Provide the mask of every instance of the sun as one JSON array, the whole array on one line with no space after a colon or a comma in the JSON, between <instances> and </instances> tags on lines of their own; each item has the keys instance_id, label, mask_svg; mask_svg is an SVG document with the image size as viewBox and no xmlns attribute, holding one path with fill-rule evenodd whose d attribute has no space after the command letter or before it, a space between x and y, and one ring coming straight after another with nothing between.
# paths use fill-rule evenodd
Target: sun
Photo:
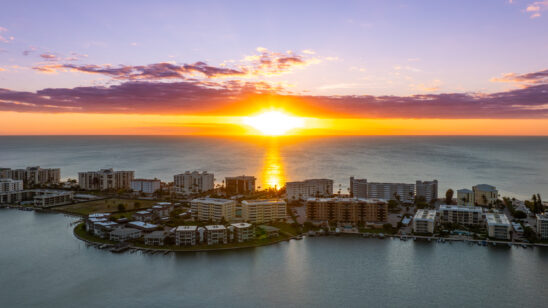
<instances>
[{"instance_id":1,"label":"sun","mask_svg":"<svg viewBox=\"0 0 548 308\"><path fill-rule=\"evenodd\" d=\"M291 116L282 112L278 111L269 111L256 115L257 116L246 117L243 119L243 123L250 126L259 131L264 135L276 136L283 135L292 130L296 128L304 127L305 122L303 118Z\"/></svg>"}]
</instances>

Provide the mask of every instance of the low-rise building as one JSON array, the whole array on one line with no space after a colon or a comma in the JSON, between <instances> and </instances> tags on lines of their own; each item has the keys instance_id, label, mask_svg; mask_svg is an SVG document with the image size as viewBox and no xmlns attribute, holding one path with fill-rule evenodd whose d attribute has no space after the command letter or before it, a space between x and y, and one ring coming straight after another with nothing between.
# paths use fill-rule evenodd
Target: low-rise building
<instances>
[{"instance_id":1,"label":"low-rise building","mask_svg":"<svg viewBox=\"0 0 548 308\"><path fill-rule=\"evenodd\" d=\"M175 241L177 246L193 246L197 244L199 242L198 237L198 226L194 225L190 226L179 226L176 228L175 235Z\"/></svg>"},{"instance_id":2,"label":"low-rise building","mask_svg":"<svg viewBox=\"0 0 548 308\"><path fill-rule=\"evenodd\" d=\"M207 245L226 244L228 240L227 233L227 229L225 226L221 225L209 225L205 226L205 238Z\"/></svg>"},{"instance_id":3,"label":"low-rise building","mask_svg":"<svg viewBox=\"0 0 548 308\"><path fill-rule=\"evenodd\" d=\"M213 198L199 198L191 201L191 214L194 219L200 221L206 221L210 220L215 221L221 221L223 220L230 221L234 219L235 213L236 201L234 200Z\"/></svg>"},{"instance_id":4,"label":"low-rise building","mask_svg":"<svg viewBox=\"0 0 548 308\"><path fill-rule=\"evenodd\" d=\"M388 218L388 206L386 200L376 199L337 198L309 198L306 203L306 213L308 221L331 221L343 223L349 223L354 224L370 222L386 222Z\"/></svg>"},{"instance_id":5,"label":"low-rise building","mask_svg":"<svg viewBox=\"0 0 548 308\"><path fill-rule=\"evenodd\" d=\"M542 240L548 239L548 213L544 212L546 213L536 215L537 224L536 225L536 232L539 238L544 239Z\"/></svg>"},{"instance_id":6,"label":"low-rise building","mask_svg":"<svg viewBox=\"0 0 548 308\"><path fill-rule=\"evenodd\" d=\"M457 205L468 206L474 206L474 193L472 190L468 189L461 189L457 190Z\"/></svg>"},{"instance_id":7,"label":"low-rise building","mask_svg":"<svg viewBox=\"0 0 548 308\"><path fill-rule=\"evenodd\" d=\"M127 226L130 227L141 230L141 231L150 232L155 230L160 226L158 225L149 223L141 221L132 221L127 223Z\"/></svg>"},{"instance_id":8,"label":"low-rise building","mask_svg":"<svg viewBox=\"0 0 548 308\"><path fill-rule=\"evenodd\" d=\"M483 220L483 211L481 207L474 207L454 205L440 205L439 211L440 215L440 219L441 223L450 223L464 225L480 225Z\"/></svg>"},{"instance_id":9,"label":"low-rise building","mask_svg":"<svg viewBox=\"0 0 548 308\"><path fill-rule=\"evenodd\" d=\"M333 185L334 181L330 179L309 179L302 181L286 182L286 194L288 202L299 200L306 200L310 198L319 197L331 197L333 194Z\"/></svg>"},{"instance_id":10,"label":"low-rise building","mask_svg":"<svg viewBox=\"0 0 548 308\"><path fill-rule=\"evenodd\" d=\"M164 246L166 237L167 237L165 232L163 231L154 231L144 236L144 241L145 245L154 246Z\"/></svg>"},{"instance_id":11,"label":"low-rise building","mask_svg":"<svg viewBox=\"0 0 548 308\"><path fill-rule=\"evenodd\" d=\"M511 233L512 227L508 219L505 214L491 213L486 213L485 216L487 226L488 236L491 238L507 240L511 239Z\"/></svg>"},{"instance_id":12,"label":"low-rise building","mask_svg":"<svg viewBox=\"0 0 548 308\"><path fill-rule=\"evenodd\" d=\"M472 188L474 196L474 204L481 206L487 206L495 204L496 200L498 200L498 190L496 190L496 187L486 184L478 184Z\"/></svg>"},{"instance_id":13,"label":"low-rise building","mask_svg":"<svg viewBox=\"0 0 548 308\"><path fill-rule=\"evenodd\" d=\"M173 210L174 208L173 204L169 202L159 202L152 206L151 210L154 216L159 217L168 217Z\"/></svg>"},{"instance_id":14,"label":"low-rise building","mask_svg":"<svg viewBox=\"0 0 548 308\"><path fill-rule=\"evenodd\" d=\"M35 190L34 201L34 206L44 208L62 205L70 204L73 202L73 198L74 194L70 191L65 191L43 190Z\"/></svg>"},{"instance_id":15,"label":"low-rise building","mask_svg":"<svg viewBox=\"0 0 548 308\"><path fill-rule=\"evenodd\" d=\"M434 233L436 216L436 211L434 210L419 209L416 213L413 219L413 232L417 234L430 234Z\"/></svg>"},{"instance_id":16,"label":"low-rise building","mask_svg":"<svg viewBox=\"0 0 548 308\"><path fill-rule=\"evenodd\" d=\"M241 205L242 209L242 216L243 220L255 224L265 223L284 220L287 218L287 204L284 200L278 199L265 199L261 200L246 200L242 201Z\"/></svg>"},{"instance_id":17,"label":"low-rise building","mask_svg":"<svg viewBox=\"0 0 548 308\"><path fill-rule=\"evenodd\" d=\"M110 232L120 227L116 222L108 221L99 221L93 223L93 234L96 236L103 238L109 238L109 236Z\"/></svg>"},{"instance_id":18,"label":"low-rise building","mask_svg":"<svg viewBox=\"0 0 548 308\"><path fill-rule=\"evenodd\" d=\"M141 192L145 194L152 194L161 189L161 181L158 179L133 179L130 184L131 188L134 192Z\"/></svg>"},{"instance_id":19,"label":"low-rise building","mask_svg":"<svg viewBox=\"0 0 548 308\"><path fill-rule=\"evenodd\" d=\"M265 225L261 225L257 228L259 228L265 232L268 238L274 238L279 236L279 228L278 228L271 226Z\"/></svg>"},{"instance_id":20,"label":"low-rise building","mask_svg":"<svg viewBox=\"0 0 548 308\"><path fill-rule=\"evenodd\" d=\"M254 239L255 235L254 228L252 224L248 223L235 223L230 226L234 228L234 240L237 242L243 242L248 241Z\"/></svg>"},{"instance_id":21,"label":"low-rise building","mask_svg":"<svg viewBox=\"0 0 548 308\"><path fill-rule=\"evenodd\" d=\"M127 228L121 227L123 228L118 228L111 231L110 234L110 240L113 241L121 241L119 242L140 238L142 233L140 230L133 228Z\"/></svg>"},{"instance_id":22,"label":"low-rise building","mask_svg":"<svg viewBox=\"0 0 548 308\"><path fill-rule=\"evenodd\" d=\"M153 215L152 211L142 210L144 211L139 211L135 212L132 216L132 218L138 221L145 222L147 222L152 221L153 217Z\"/></svg>"}]
</instances>

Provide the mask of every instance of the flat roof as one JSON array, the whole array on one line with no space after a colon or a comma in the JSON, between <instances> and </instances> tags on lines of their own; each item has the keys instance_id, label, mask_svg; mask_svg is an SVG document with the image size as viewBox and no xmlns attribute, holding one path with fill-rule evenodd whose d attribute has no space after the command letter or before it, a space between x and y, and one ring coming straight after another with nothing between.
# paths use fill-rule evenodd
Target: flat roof
<instances>
[{"instance_id":1,"label":"flat roof","mask_svg":"<svg viewBox=\"0 0 548 308\"><path fill-rule=\"evenodd\" d=\"M152 214L150 212L146 211L139 211L134 214L137 214L141 215Z\"/></svg>"},{"instance_id":2,"label":"flat roof","mask_svg":"<svg viewBox=\"0 0 548 308\"><path fill-rule=\"evenodd\" d=\"M244 200L243 199L242 204L251 205L260 205L279 204L286 204L286 202L284 200L280 199L256 199L254 200Z\"/></svg>"},{"instance_id":3,"label":"flat roof","mask_svg":"<svg viewBox=\"0 0 548 308\"><path fill-rule=\"evenodd\" d=\"M484 216L486 216L487 224L490 225L509 226L510 226L510 224L508 219L506 215L502 214L490 213L488 213Z\"/></svg>"},{"instance_id":4,"label":"flat roof","mask_svg":"<svg viewBox=\"0 0 548 308\"><path fill-rule=\"evenodd\" d=\"M178 226L175 231L196 231L198 227L197 225L188 225L184 226Z\"/></svg>"},{"instance_id":5,"label":"flat roof","mask_svg":"<svg viewBox=\"0 0 548 308\"><path fill-rule=\"evenodd\" d=\"M97 222L93 224L105 227L110 227L118 225L116 222L108 221L105 221L101 222Z\"/></svg>"},{"instance_id":6,"label":"flat roof","mask_svg":"<svg viewBox=\"0 0 548 308\"><path fill-rule=\"evenodd\" d=\"M248 223L234 223L230 225L236 228L248 228L252 226L252 224Z\"/></svg>"},{"instance_id":7,"label":"flat roof","mask_svg":"<svg viewBox=\"0 0 548 308\"><path fill-rule=\"evenodd\" d=\"M110 233L112 234L119 235L123 235L138 232L140 232L140 230L133 228L117 228Z\"/></svg>"},{"instance_id":8,"label":"flat roof","mask_svg":"<svg viewBox=\"0 0 548 308\"><path fill-rule=\"evenodd\" d=\"M154 229L158 227L158 225L148 223L140 221L132 221L127 224L129 224L146 229Z\"/></svg>"},{"instance_id":9,"label":"flat roof","mask_svg":"<svg viewBox=\"0 0 548 308\"><path fill-rule=\"evenodd\" d=\"M93 213L88 215L88 218L94 218L107 217L111 216L111 213Z\"/></svg>"},{"instance_id":10,"label":"flat roof","mask_svg":"<svg viewBox=\"0 0 548 308\"><path fill-rule=\"evenodd\" d=\"M224 230L227 228L223 225L209 225L205 226L206 230Z\"/></svg>"},{"instance_id":11,"label":"flat roof","mask_svg":"<svg viewBox=\"0 0 548 308\"><path fill-rule=\"evenodd\" d=\"M236 201L228 199L212 198L196 198L198 199L194 199L190 202L202 203L213 204L221 205L233 203Z\"/></svg>"},{"instance_id":12,"label":"flat roof","mask_svg":"<svg viewBox=\"0 0 548 308\"><path fill-rule=\"evenodd\" d=\"M374 203L372 204L381 203L386 203L386 199L370 198L347 198L331 197L329 198L309 198L308 197L307 202L357 202Z\"/></svg>"},{"instance_id":13,"label":"flat roof","mask_svg":"<svg viewBox=\"0 0 548 308\"><path fill-rule=\"evenodd\" d=\"M480 207L468 206L453 205L449 205L443 204L445 205L440 205L440 210L444 210L444 209L456 211L473 212L478 212L482 213L483 211L484 210Z\"/></svg>"},{"instance_id":14,"label":"flat roof","mask_svg":"<svg viewBox=\"0 0 548 308\"><path fill-rule=\"evenodd\" d=\"M419 209L416 213L414 217L414 219L425 220L435 220L436 214L436 210L431 210Z\"/></svg>"}]
</instances>

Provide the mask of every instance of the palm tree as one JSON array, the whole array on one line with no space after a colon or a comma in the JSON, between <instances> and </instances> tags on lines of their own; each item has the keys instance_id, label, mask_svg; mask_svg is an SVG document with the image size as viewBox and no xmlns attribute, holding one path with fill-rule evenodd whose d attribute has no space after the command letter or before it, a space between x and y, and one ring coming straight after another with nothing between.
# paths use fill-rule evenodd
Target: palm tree
<instances>
[{"instance_id":1,"label":"palm tree","mask_svg":"<svg viewBox=\"0 0 548 308\"><path fill-rule=\"evenodd\" d=\"M452 200L454 192L452 189L448 189L446 192L446 200L445 200L448 205L452 204Z\"/></svg>"}]
</instances>

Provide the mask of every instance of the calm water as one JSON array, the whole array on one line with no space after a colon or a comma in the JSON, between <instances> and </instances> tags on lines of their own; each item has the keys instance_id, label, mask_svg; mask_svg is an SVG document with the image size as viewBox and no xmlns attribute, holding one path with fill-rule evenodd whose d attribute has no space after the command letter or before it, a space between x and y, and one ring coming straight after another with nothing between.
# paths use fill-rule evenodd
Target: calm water
<instances>
[{"instance_id":1,"label":"calm water","mask_svg":"<svg viewBox=\"0 0 548 308\"><path fill-rule=\"evenodd\" d=\"M76 219L57 214L43 214L13 210L0 210L0 224L2 232L0 239L0 307L34 306L39 307L143 306L194 307L225 306L258 307L311 307L428 306L545 307L548 297L545 286L548 275L548 249L528 249L518 248L469 246L463 243L443 244L422 242L335 237L311 238L252 249L214 253L187 253L167 255L115 254L90 247L73 237L70 223Z\"/></svg>"},{"instance_id":2,"label":"calm water","mask_svg":"<svg viewBox=\"0 0 548 308\"><path fill-rule=\"evenodd\" d=\"M372 181L398 181L414 183L418 179L439 179L441 194L448 188L458 189L480 183L494 184L503 194L521 198L530 197L534 192L548 197L548 137L350 137L248 138L96 136L86 137L0 137L0 161L3 167L23 167L30 165L61 167L62 178L77 178L77 171L94 170L107 167L135 170L137 177L157 177L166 181L173 181L173 174L187 170L201 169L214 172L219 184L225 176L247 174L257 176L261 186L281 186L287 180L298 180L313 177L333 178L336 182L336 189L341 184L342 192L346 191L349 176L364 177Z\"/></svg>"}]
</instances>

